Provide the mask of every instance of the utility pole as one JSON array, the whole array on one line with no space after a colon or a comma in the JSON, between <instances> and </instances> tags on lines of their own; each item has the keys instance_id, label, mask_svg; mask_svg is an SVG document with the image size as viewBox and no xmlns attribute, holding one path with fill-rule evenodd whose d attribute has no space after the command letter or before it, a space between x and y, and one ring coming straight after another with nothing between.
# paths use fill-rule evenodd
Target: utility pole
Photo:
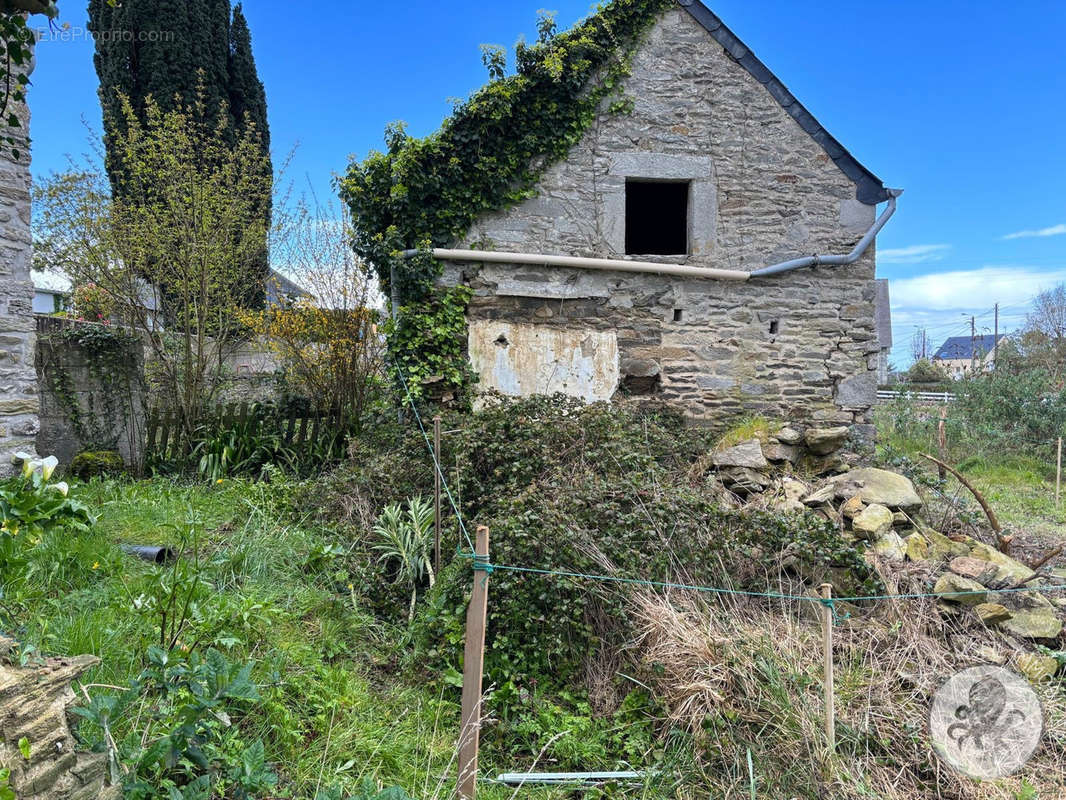
<instances>
[{"instance_id":1,"label":"utility pole","mask_svg":"<svg viewBox=\"0 0 1066 800\"><path fill-rule=\"evenodd\" d=\"M971 373L976 372L977 355L976 348L976 335L975 316L971 316Z\"/></svg>"},{"instance_id":2,"label":"utility pole","mask_svg":"<svg viewBox=\"0 0 1066 800\"><path fill-rule=\"evenodd\" d=\"M999 304L998 301L995 305L995 314L994 333L993 348L992 352L993 356L992 361L992 369L995 370L998 357L999 322Z\"/></svg>"}]
</instances>

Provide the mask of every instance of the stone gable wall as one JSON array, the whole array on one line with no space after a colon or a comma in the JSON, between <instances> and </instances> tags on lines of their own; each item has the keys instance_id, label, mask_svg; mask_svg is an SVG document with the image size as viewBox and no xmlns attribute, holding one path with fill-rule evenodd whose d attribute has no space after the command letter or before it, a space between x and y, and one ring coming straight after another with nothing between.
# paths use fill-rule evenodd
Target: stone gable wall
<instances>
[{"instance_id":1,"label":"stone gable wall","mask_svg":"<svg viewBox=\"0 0 1066 800\"><path fill-rule=\"evenodd\" d=\"M487 386L522 384L521 393L570 389L596 377L585 373L587 359L551 349L582 331L602 332L617 345L621 391L650 393L682 408L690 417L712 424L739 413L766 413L777 417L865 425L875 394L878 347L874 319L874 248L849 267L808 269L744 283L562 268L454 263L446 267L444 283L466 282L477 291L469 310L471 359ZM477 245L497 250L616 258L624 255L625 178L690 180L690 256L640 259L749 271L800 255L848 252L874 221L875 208L858 202L854 184L761 86L683 9L665 13L636 54L624 90L635 105L630 115L603 113L566 160L547 169L536 196L514 208L481 218L461 246ZM492 327L498 321L558 330L547 355L531 368L528 353L518 358ZM587 351L603 339L581 339Z\"/></svg>"}]
</instances>

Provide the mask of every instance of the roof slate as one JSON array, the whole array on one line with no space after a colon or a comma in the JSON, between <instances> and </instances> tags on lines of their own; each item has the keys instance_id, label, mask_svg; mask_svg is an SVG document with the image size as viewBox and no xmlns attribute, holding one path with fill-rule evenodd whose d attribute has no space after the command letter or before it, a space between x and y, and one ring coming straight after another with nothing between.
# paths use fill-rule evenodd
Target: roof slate
<instances>
[{"instance_id":1,"label":"roof slate","mask_svg":"<svg viewBox=\"0 0 1066 800\"><path fill-rule=\"evenodd\" d=\"M883 182L865 167L840 144L792 94L772 72L708 7L698 0L678 0L679 4L698 22L702 25L733 59L766 88L771 95L826 152L846 176L856 184L856 197L863 203L872 205L889 200L889 194Z\"/></svg>"},{"instance_id":2,"label":"roof slate","mask_svg":"<svg viewBox=\"0 0 1066 800\"><path fill-rule=\"evenodd\" d=\"M974 358L974 348L978 358L982 358L993 350L996 343L1004 338L1005 334L1000 334L998 338L991 334L974 337L966 336L949 337L940 347L933 356L933 360L969 360Z\"/></svg>"}]
</instances>

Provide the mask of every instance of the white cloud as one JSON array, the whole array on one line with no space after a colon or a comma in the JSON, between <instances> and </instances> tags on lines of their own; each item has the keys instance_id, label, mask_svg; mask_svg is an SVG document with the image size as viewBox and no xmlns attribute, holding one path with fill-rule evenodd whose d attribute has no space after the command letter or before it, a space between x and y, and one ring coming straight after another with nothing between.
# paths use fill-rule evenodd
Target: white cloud
<instances>
[{"instance_id":1,"label":"white cloud","mask_svg":"<svg viewBox=\"0 0 1066 800\"><path fill-rule=\"evenodd\" d=\"M990 265L978 269L949 271L890 280L894 347L891 358L896 365L905 367L911 363L911 340L917 328L926 328L931 348L935 349L951 336L970 336L970 316L976 316L975 325L977 334L992 334L995 327L994 304L1000 303L999 330L1003 334L1016 330L1024 325L1034 297L1040 292L1066 281L1066 266L1048 270L1018 265Z\"/></svg>"},{"instance_id":2,"label":"white cloud","mask_svg":"<svg viewBox=\"0 0 1066 800\"><path fill-rule=\"evenodd\" d=\"M1049 270L1042 270L1021 266L988 266L977 269L933 273L891 281L890 288L893 309L908 310L917 312L958 311L983 311L998 302L1005 307L1026 304L1042 290L1066 281L1066 266Z\"/></svg>"},{"instance_id":3,"label":"white cloud","mask_svg":"<svg viewBox=\"0 0 1066 800\"><path fill-rule=\"evenodd\" d=\"M900 264L921 263L942 260L951 249L951 245L945 244L929 244L927 245L915 245L899 248L891 248L878 250L877 259L879 263L890 264Z\"/></svg>"},{"instance_id":4,"label":"white cloud","mask_svg":"<svg viewBox=\"0 0 1066 800\"><path fill-rule=\"evenodd\" d=\"M1066 235L1066 223L1040 229L1015 232L1002 237L1005 240L1010 240L1023 238L1046 237L1061 235Z\"/></svg>"}]
</instances>

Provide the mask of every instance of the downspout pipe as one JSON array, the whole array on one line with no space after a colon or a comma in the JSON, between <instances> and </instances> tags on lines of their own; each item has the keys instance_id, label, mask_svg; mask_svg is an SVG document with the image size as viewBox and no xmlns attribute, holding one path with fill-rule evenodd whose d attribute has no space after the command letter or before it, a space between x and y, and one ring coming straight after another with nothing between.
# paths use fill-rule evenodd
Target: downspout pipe
<instances>
[{"instance_id":1,"label":"downspout pipe","mask_svg":"<svg viewBox=\"0 0 1066 800\"><path fill-rule=\"evenodd\" d=\"M775 275L807 267L822 265L837 266L852 264L860 258L895 212L898 197L903 193L903 189L887 189L889 196L887 207L850 253L843 255L815 255L794 259L769 266L751 272L749 277L754 278Z\"/></svg>"}]
</instances>

